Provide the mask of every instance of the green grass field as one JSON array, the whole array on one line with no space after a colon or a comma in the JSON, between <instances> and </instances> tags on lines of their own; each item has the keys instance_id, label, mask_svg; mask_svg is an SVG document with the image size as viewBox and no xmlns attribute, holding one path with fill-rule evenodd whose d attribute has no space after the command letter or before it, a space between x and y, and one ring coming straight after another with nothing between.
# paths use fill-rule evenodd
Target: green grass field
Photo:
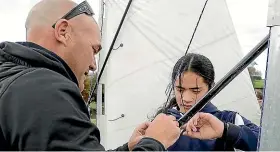
<instances>
[{"instance_id":1,"label":"green grass field","mask_svg":"<svg viewBox=\"0 0 280 152\"><path fill-rule=\"evenodd\" d=\"M91 122L96 125L96 119L91 119Z\"/></svg>"}]
</instances>

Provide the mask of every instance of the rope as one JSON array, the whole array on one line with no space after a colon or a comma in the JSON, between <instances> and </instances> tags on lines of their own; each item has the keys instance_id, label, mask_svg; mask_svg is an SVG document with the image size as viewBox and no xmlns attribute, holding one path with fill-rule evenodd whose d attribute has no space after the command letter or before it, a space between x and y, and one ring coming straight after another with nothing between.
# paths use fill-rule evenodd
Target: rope
<instances>
[{"instance_id":1,"label":"rope","mask_svg":"<svg viewBox=\"0 0 280 152\"><path fill-rule=\"evenodd\" d=\"M191 38L188 46L186 50L185 55L186 55L189 49L195 34L201 19L205 9L208 2L208 0L206 0L203 8L200 15L197 23Z\"/></svg>"}]
</instances>

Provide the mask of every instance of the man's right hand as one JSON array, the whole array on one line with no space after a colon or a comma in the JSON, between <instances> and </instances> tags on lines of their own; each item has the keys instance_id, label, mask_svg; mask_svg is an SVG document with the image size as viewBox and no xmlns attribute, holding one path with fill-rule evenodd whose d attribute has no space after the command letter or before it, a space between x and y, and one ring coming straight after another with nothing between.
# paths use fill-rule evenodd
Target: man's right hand
<instances>
[{"instance_id":1,"label":"man's right hand","mask_svg":"<svg viewBox=\"0 0 280 152\"><path fill-rule=\"evenodd\" d=\"M159 114L150 124L146 131L145 136L148 137L152 138L157 140L163 144L165 148L167 148L174 144L176 142L180 135L180 131L179 124L174 116L162 114Z\"/></svg>"}]
</instances>

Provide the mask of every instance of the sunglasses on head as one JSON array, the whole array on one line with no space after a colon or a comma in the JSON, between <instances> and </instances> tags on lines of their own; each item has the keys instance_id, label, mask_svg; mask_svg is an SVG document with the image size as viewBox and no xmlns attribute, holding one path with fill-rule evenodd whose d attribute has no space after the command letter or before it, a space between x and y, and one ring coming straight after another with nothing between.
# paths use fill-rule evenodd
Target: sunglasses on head
<instances>
[{"instance_id":1,"label":"sunglasses on head","mask_svg":"<svg viewBox=\"0 0 280 152\"><path fill-rule=\"evenodd\" d=\"M94 15L94 13L91 7L87 1L84 1L78 5L71 10L65 15L61 18L59 19L64 19L69 20L74 17L84 13L85 14L90 16ZM55 28L55 24L57 23L54 23L52 27Z\"/></svg>"}]
</instances>

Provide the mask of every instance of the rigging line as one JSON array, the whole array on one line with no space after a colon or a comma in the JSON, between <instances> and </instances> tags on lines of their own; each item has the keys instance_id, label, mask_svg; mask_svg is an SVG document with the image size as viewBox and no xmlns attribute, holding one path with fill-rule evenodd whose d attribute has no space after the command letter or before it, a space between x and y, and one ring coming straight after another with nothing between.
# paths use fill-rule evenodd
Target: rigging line
<instances>
[{"instance_id":1,"label":"rigging line","mask_svg":"<svg viewBox=\"0 0 280 152\"><path fill-rule=\"evenodd\" d=\"M193 39L196 32L201 19L205 9L208 2L208 0L206 0L200 15L197 23L191 38L187 48L185 54L186 55L189 49Z\"/></svg>"},{"instance_id":2,"label":"rigging line","mask_svg":"<svg viewBox=\"0 0 280 152\"><path fill-rule=\"evenodd\" d=\"M106 57L100 72L98 75L94 88L93 88L91 93L90 94L89 102L90 102L90 98L91 99L94 92L95 91L100 80L106 65L110 55L112 51L117 38L122 26L126 16L127 16L127 14L132 2L132 0L130 0L128 3L124 13L121 20L117 30L115 34L114 38L109 49L109 51Z\"/></svg>"}]
</instances>

